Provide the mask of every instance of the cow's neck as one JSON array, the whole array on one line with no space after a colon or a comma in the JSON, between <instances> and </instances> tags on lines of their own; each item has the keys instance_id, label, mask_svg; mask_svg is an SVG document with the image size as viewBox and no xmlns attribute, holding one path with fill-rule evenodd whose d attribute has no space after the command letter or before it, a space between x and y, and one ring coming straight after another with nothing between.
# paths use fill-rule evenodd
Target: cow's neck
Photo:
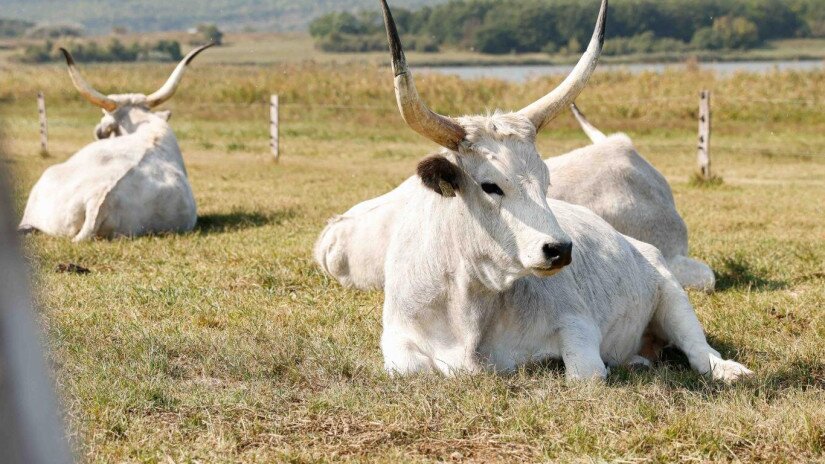
<instances>
[{"instance_id":1,"label":"cow's neck","mask_svg":"<svg viewBox=\"0 0 825 464\"><path fill-rule=\"evenodd\" d=\"M427 192L420 211L429 213L423 222L416 224L418 237L431 243L424 244L426 249L439 251L428 256L419 256L418 268L437 269L438 272L430 273L433 287L441 289L440 299L458 307L472 306L470 300L487 301L500 299L502 294L509 289L518 277L508 277L494 264L493 260L485 257L484 248L480 244L489 237L484 237L484 231L477 225L473 223L464 200L461 196L446 199Z\"/></svg>"}]
</instances>

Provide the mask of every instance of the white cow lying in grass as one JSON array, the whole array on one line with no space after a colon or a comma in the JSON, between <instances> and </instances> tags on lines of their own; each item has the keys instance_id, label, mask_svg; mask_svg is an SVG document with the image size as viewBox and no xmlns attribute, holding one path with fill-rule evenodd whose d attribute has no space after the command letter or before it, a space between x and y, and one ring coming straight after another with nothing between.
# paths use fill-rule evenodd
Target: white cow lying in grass
<instances>
[{"instance_id":1,"label":"white cow lying in grass","mask_svg":"<svg viewBox=\"0 0 825 464\"><path fill-rule=\"evenodd\" d=\"M655 246L663 253L673 274L683 287L712 292L716 283L713 271L704 263L688 258L688 235L686 226L676 209L671 189L665 178L637 152L631 140L624 133L607 137L590 124L574 105L573 112L592 141L591 145L545 161L553 176L547 195L552 198L586 207L604 219L621 233ZM382 196L360 203L345 213L332 219L320 235L314 250L316 262L328 273L344 285L366 290L384 288L383 270L388 242L402 205L417 182L413 176L394 190Z\"/></svg>"},{"instance_id":2,"label":"white cow lying in grass","mask_svg":"<svg viewBox=\"0 0 825 464\"><path fill-rule=\"evenodd\" d=\"M734 361L725 360L707 343L700 324L683 289L670 272L662 255L654 246L624 236L586 208L546 198L550 172L535 150L536 133L572 102L585 85L600 55L608 0L603 0L596 31L585 55L569 77L555 91L516 113L450 118L431 112L417 95L386 0L381 0L393 59L396 95L403 118L413 129L446 148L439 154L428 157L418 165L418 181L406 191L386 253L382 346L386 370L394 373L437 372L448 374L483 370L510 371L526 363L547 358L563 359L568 379L605 378L607 366L638 362L644 333L653 334L683 350L694 370L717 380L732 381L752 372Z\"/></svg>"},{"instance_id":3,"label":"white cow lying in grass","mask_svg":"<svg viewBox=\"0 0 825 464\"><path fill-rule=\"evenodd\" d=\"M90 86L79 73L69 52L63 49L72 81L80 94L93 104L102 108L104 115L94 132L98 140L86 146L65 162L49 167L32 189L19 229L23 233L39 231L50 235L72 237L74 241L169 232L185 232L193 229L197 219L196 206L176 137L168 124L169 112L152 112L154 108L171 98L177 89L187 65L210 44L193 50L179 64L162 88L150 95L130 94L105 96Z\"/></svg>"},{"instance_id":4,"label":"white cow lying in grass","mask_svg":"<svg viewBox=\"0 0 825 464\"><path fill-rule=\"evenodd\" d=\"M573 104L572 111L593 144L566 154L545 160L554 177L548 193L549 197L586 207L604 219L621 233L655 246L662 252L672 272L683 287L712 292L715 286L714 272L704 263L688 258L688 234L686 225L676 209L672 191L666 179L638 153L629 137L624 134L605 135L588 122L578 109Z\"/></svg>"}]
</instances>

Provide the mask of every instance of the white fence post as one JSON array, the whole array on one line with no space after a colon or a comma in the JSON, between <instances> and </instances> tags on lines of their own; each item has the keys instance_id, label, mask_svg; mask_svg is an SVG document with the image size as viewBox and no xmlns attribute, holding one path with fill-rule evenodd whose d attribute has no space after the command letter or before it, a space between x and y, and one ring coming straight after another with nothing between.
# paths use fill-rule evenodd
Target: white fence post
<instances>
[{"instance_id":1,"label":"white fence post","mask_svg":"<svg viewBox=\"0 0 825 464\"><path fill-rule=\"evenodd\" d=\"M700 94L699 125L698 166L700 176L705 180L709 180L712 178L711 171L710 148L711 130L711 92L707 90L703 90Z\"/></svg>"},{"instance_id":2,"label":"white fence post","mask_svg":"<svg viewBox=\"0 0 825 464\"><path fill-rule=\"evenodd\" d=\"M270 125L271 147L275 162L279 161L280 154L279 147L279 95L271 95L270 120Z\"/></svg>"},{"instance_id":3,"label":"white fence post","mask_svg":"<svg viewBox=\"0 0 825 464\"><path fill-rule=\"evenodd\" d=\"M44 94L41 90L37 95L38 103L38 109L40 125L40 154L47 157L49 153L48 148L48 129L46 111L45 98Z\"/></svg>"}]
</instances>

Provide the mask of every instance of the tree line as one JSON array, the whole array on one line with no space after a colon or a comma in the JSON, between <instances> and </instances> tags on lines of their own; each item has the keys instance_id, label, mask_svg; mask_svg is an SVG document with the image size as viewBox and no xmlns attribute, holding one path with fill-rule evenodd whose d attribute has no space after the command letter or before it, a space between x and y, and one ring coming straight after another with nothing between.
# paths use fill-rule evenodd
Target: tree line
<instances>
[{"instance_id":1,"label":"tree line","mask_svg":"<svg viewBox=\"0 0 825 464\"><path fill-rule=\"evenodd\" d=\"M106 44L102 44L92 41L84 43L76 42L69 43L66 47L72 54L75 59L81 62L116 62L153 61L179 61L183 57L179 41L169 40L163 40L153 43L137 43L125 44L117 39L112 39ZM17 60L26 63L42 63L54 61L63 61L63 56L53 40L47 40L44 44L28 45L20 56L16 56Z\"/></svg>"},{"instance_id":2,"label":"tree line","mask_svg":"<svg viewBox=\"0 0 825 464\"><path fill-rule=\"evenodd\" d=\"M0 38L9 38L20 37L28 30L35 26L34 23L27 21L12 19L0 18Z\"/></svg>"},{"instance_id":3,"label":"tree line","mask_svg":"<svg viewBox=\"0 0 825 464\"><path fill-rule=\"evenodd\" d=\"M605 54L646 53L660 51L747 49L757 47L772 39L799 37L825 37L825 7L822 0L626 0L612 3L607 29L610 38L605 47ZM436 51L443 46L494 54L536 52L559 53L579 53L589 41L599 0L452 0L444 4L412 11L394 7L393 13L408 50ZM357 13L330 13L312 21L309 29L319 48L333 52L376 51L386 49L382 20L374 10Z\"/></svg>"}]
</instances>

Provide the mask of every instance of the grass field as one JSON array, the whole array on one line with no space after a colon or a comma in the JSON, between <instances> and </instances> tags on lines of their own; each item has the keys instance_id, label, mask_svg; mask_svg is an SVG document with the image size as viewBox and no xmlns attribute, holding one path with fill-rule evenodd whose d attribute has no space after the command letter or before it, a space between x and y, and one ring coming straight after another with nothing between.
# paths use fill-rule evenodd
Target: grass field
<instances>
[{"instance_id":1,"label":"grass field","mask_svg":"<svg viewBox=\"0 0 825 464\"><path fill-rule=\"evenodd\" d=\"M435 148L405 127L395 111L389 70L371 65L287 64L252 68L197 61L170 107L199 207L199 225L193 234L78 244L37 235L26 239L43 326L50 337L50 355L79 457L90 462L251 462L590 461L823 461L825 457L825 156L825 75L818 73L741 74L728 79L688 70L660 75L598 74L578 104L603 131L628 131L642 153L671 180L679 209L690 227L692 254L710 263L719 276L718 293L690 296L714 346L757 371L753 380L731 387L707 383L676 359L647 372L615 370L604 385L566 386L559 364L532 366L506 378L492 375L391 379L383 372L379 346L382 294L348 291L320 273L311 260L311 245L328 218L359 201L383 193L413 172L416 161ZM100 112L79 100L61 66L12 67L0 76L0 115L7 137L8 166L19 188L18 209L41 171L89 142ZM556 77L520 84L429 75L418 79L418 88L437 111L453 114L522 107L558 83ZM714 169L724 182L710 188L688 183L694 164L698 90L714 90ZM152 91L163 82L172 65L84 66L90 82L105 91ZM588 143L567 114L540 136L539 150L548 157ZM271 92L282 95L282 163L274 165L268 153L268 109L264 101ZM48 93L52 158L40 159L34 94L41 88ZM72 262L92 269L88 276L55 273L55 265Z\"/></svg>"}]
</instances>

